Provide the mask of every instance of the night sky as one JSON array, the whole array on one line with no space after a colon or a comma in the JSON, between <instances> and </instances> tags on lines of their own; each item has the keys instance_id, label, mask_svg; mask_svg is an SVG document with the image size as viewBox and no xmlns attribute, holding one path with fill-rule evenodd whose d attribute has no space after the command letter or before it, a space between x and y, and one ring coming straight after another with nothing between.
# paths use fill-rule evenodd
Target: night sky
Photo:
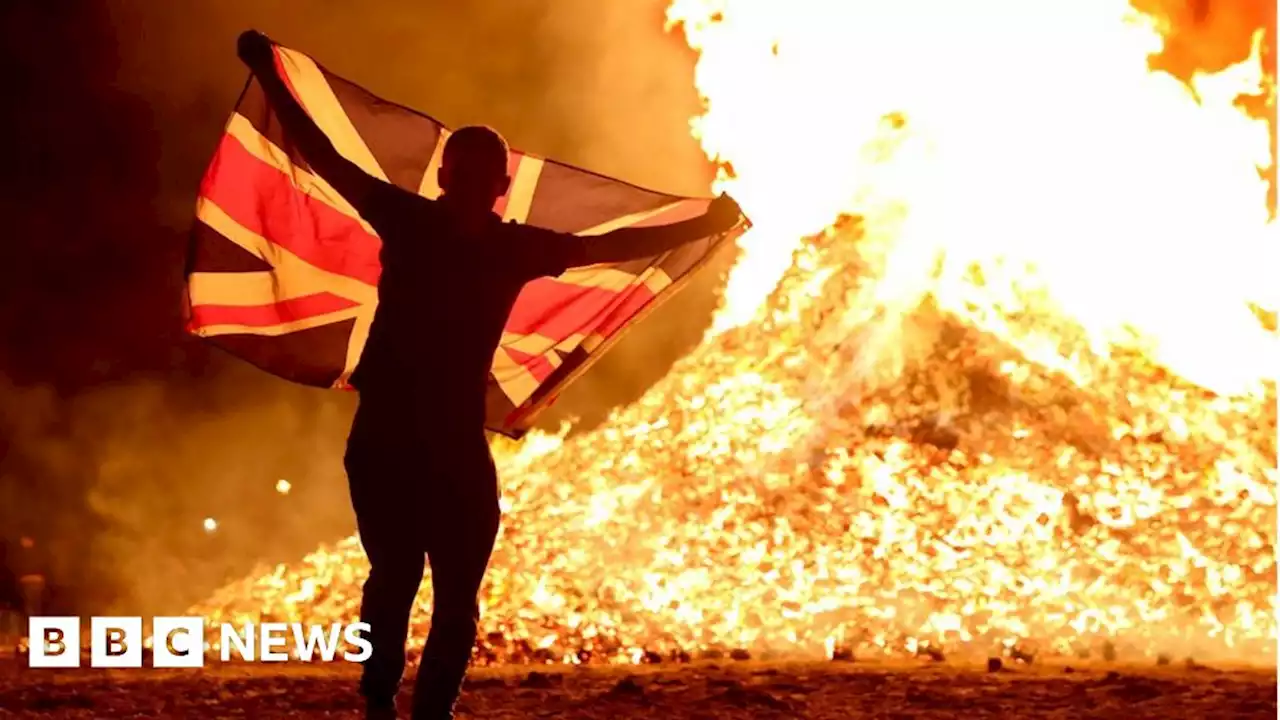
<instances>
[{"instance_id":1,"label":"night sky","mask_svg":"<svg viewBox=\"0 0 1280 720\"><path fill-rule=\"evenodd\" d=\"M12 1L0 5L6 75L6 140L0 197L7 223L0 258L0 538L34 537L41 552L33 555L60 590L53 611L179 612L226 579L242 576L258 561L285 562L353 530L340 458L355 399L352 395L290 386L185 336L181 324L181 270L199 179L247 74L233 50L238 32L255 27L381 96L429 113L450 125L491 123L519 148L673 193L706 193L711 171L686 123L700 106L692 83L695 54L662 28L666 0L556 0L345 2L332 0ZM649 319L565 396L545 424L576 413L596 422L610 406L634 398L699 338L713 310L715 290L732 258L727 255ZM1163 64L1182 74L1195 67L1214 70L1245 57L1251 30L1264 22L1274 30L1275 4L1262 0L1136 0L1141 7L1173 8L1175 29ZM288 478L295 490L285 497L274 490L278 478ZM221 523L212 535L201 526L207 515Z\"/></svg>"},{"instance_id":2,"label":"night sky","mask_svg":"<svg viewBox=\"0 0 1280 720\"><path fill-rule=\"evenodd\" d=\"M14 2L0 9L12 99L4 174L5 253L0 268L0 538L34 537L42 552L34 556L62 589L57 600L69 610L179 611L227 578L245 574L257 560L287 561L354 530L340 461L354 396L291 386L184 335L181 323L182 266L198 182L248 73L235 56L236 36L255 27L386 98L429 112L449 124L488 123L503 131L514 146L655 188L690 194L707 192L711 170L686 124L699 108L692 82L694 55L679 36L663 33L664 1L601 3L593 0L547 3L522 0L459 3L200 0L177 2L127 2ZM714 289L730 256L651 318L560 401L543 426L574 413L596 421L612 405L635 397L696 341L714 309ZM290 496L275 493L278 477L293 483ZM206 515L220 522L217 533L204 532Z\"/></svg>"}]
</instances>

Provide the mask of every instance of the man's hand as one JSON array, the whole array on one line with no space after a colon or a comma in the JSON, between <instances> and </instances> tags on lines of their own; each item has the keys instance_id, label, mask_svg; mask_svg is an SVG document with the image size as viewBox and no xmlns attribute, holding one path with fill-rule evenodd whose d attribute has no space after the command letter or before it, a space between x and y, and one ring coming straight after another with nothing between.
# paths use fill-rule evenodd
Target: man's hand
<instances>
[{"instance_id":1,"label":"man's hand","mask_svg":"<svg viewBox=\"0 0 1280 720\"><path fill-rule=\"evenodd\" d=\"M582 243L582 249L573 266L578 266L612 262L623 262L655 256L674 249L684 244L726 232L732 229L744 219L739 204L729 196L722 194L711 201L706 211L697 217L667 225L644 227L629 227L617 229L602 235L579 239Z\"/></svg>"},{"instance_id":2,"label":"man's hand","mask_svg":"<svg viewBox=\"0 0 1280 720\"><path fill-rule=\"evenodd\" d=\"M237 47L239 57L248 67L256 72L261 69L272 67L274 63L273 44L267 36L255 30L244 31L239 37Z\"/></svg>"},{"instance_id":3,"label":"man's hand","mask_svg":"<svg viewBox=\"0 0 1280 720\"><path fill-rule=\"evenodd\" d=\"M261 89L289 139L294 143L314 172L323 178L363 216L374 209L375 198L396 190L395 186L370 175L338 152L324 132L308 114L288 86L276 65L275 46L269 38L260 32L249 30L239 36L237 46L239 57L252 71Z\"/></svg>"},{"instance_id":4,"label":"man's hand","mask_svg":"<svg viewBox=\"0 0 1280 720\"><path fill-rule=\"evenodd\" d=\"M733 228L743 217L741 209L737 202L727 194L721 194L712 200L706 212L707 219L715 229L714 232L724 232Z\"/></svg>"}]
</instances>

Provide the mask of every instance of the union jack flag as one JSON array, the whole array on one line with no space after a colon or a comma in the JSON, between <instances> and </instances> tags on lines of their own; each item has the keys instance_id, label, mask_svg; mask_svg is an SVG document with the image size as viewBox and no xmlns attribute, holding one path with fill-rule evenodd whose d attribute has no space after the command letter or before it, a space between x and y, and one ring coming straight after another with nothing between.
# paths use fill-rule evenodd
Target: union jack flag
<instances>
[{"instance_id":1,"label":"union jack flag","mask_svg":"<svg viewBox=\"0 0 1280 720\"><path fill-rule=\"evenodd\" d=\"M313 173L284 132L256 81L251 78L229 121L200 186L187 273L188 331L275 375L307 385L345 389L359 361L377 303L380 239L366 221L322 178ZM633 320L671 294L735 232L708 237L647 260L582 268L527 284L514 306L490 371L486 412L488 429L520 438L559 391L597 359ZM276 64L289 89L342 154L370 174L432 199L438 196L437 171L450 130L430 117L382 99L330 73L303 53L276 45ZM666 224L702 214L710 200L664 194L514 150L509 161L512 188L493 208L505 219L581 235L602 234L617 228Z\"/></svg>"}]
</instances>

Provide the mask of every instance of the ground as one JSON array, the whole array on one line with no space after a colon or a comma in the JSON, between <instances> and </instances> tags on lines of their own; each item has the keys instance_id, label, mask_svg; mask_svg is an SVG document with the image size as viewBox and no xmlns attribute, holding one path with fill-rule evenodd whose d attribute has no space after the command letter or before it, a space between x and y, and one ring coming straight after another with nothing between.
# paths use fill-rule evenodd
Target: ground
<instances>
[{"instance_id":1,"label":"ground","mask_svg":"<svg viewBox=\"0 0 1280 720\"><path fill-rule=\"evenodd\" d=\"M464 691L460 718L513 719L517 718L719 720L791 718L893 720L917 718L1078 718L1138 720L1144 718L1277 718L1276 670L1215 668L1192 665L1084 666L1044 663L999 668L929 661L888 663L866 662L777 663L727 662L599 668L503 668L474 670ZM40 670L10 662L0 664L0 718L359 718L359 705L353 693L356 675L351 666L211 666L201 670Z\"/></svg>"}]
</instances>

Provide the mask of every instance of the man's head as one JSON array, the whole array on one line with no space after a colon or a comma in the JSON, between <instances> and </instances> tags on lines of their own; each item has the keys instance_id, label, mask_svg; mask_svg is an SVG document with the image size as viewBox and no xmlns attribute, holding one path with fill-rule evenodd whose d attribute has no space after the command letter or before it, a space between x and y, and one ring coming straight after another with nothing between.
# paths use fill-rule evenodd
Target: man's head
<instances>
[{"instance_id":1,"label":"man's head","mask_svg":"<svg viewBox=\"0 0 1280 720\"><path fill-rule=\"evenodd\" d=\"M488 210L509 188L510 178L507 172L508 148L506 141L493 129L483 126L469 126L458 129L447 139L438 176L438 182L444 196L468 208Z\"/></svg>"}]
</instances>

